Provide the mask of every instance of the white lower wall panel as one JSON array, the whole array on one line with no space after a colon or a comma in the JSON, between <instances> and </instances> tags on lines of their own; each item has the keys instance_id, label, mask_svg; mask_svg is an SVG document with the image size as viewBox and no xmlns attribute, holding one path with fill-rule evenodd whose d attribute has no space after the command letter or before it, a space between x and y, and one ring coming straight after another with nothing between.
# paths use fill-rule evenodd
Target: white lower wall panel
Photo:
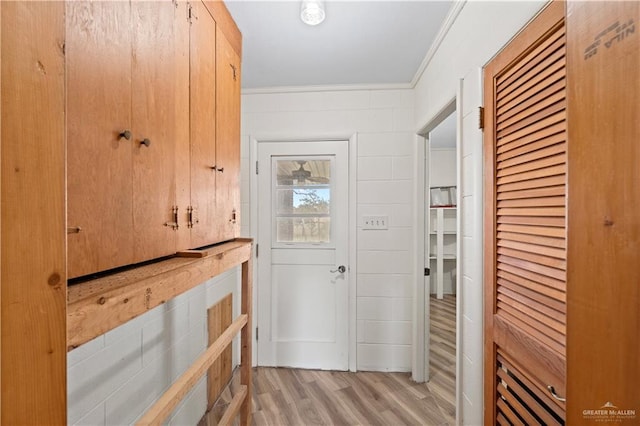
<instances>
[{"instance_id":1,"label":"white lower wall panel","mask_svg":"<svg viewBox=\"0 0 640 426\"><path fill-rule=\"evenodd\" d=\"M68 423L84 425L123 425L132 423L145 412L176 378L180 376L207 347L207 309L229 293L233 293L233 316L237 316L240 311L240 280L239 267L221 275L95 339L68 353ZM197 386L178 406L169 423L195 425L204 413L206 404L206 379L202 379ZM239 365L239 339L235 338L233 345L233 366Z\"/></svg>"}]
</instances>

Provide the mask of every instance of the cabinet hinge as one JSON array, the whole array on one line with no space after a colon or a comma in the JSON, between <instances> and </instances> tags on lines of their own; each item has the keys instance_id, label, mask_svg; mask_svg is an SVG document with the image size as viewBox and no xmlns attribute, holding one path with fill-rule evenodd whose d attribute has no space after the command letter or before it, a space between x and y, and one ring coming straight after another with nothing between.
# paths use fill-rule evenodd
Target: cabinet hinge
<instances>
[{"instance_id":1,"label":"cabinet hinge","mask_svg":"<svg viewBox=\"0 0 640 426\"><path fill-rule=\"evenodd\" d=\"M485 124L485 112L484 107L480 106L479 109L479 128L480 130L484 130Z\"/></svg>"},{"instance_id":2,"label":"cabinet hinge","mask_svg":"<svg viewBox=\"0 0 640 426\"><path fill-rule=\"evenodd\" d=\"M191 4L188 4L187 11L187 21L190 23L192 23L192 8Z\"/></svg>"},{"instance_id":3,"label":"cabinet hinge","mask_svg":"<svg viewBox=\"0 0 640 426\"><path fill-rule=\"evenodd\" d=\"M257 176L259 173L259 165L258 161L256 161L255 166L255 172Z\"/></svg>"},{"instance_id":4,"label":"cabinet hinge","mask_svg":"<svg viewBox=\"0 0 640 426\"><path fill-rule=\"evenodd\" d=\"M256 341L258 341L259 337L259 329L257 326L255 330Z\"/></svg>"},{"instance_id":5,"label":"cabinet hinge","mask_svg":"<svg viewBox=\"0 0 640 426\"><path fill-rule=\"evenodd\" d=\"M430 276L430 268L424 268L424 276Z\"/></svg>"}]
</instances>

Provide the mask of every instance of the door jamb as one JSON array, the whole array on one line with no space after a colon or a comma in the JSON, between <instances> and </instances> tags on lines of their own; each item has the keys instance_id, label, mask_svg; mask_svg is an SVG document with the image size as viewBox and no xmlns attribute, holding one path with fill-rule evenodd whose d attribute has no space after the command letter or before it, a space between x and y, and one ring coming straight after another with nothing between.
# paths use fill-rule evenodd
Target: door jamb
<instances>
[{"instance_id":1,"label":"door jamb","mask_svg":"<svg viewBox=\"0 0 640 426\"><path fill-rule=\"evenodd\" d=\"M250 135L249 171L250 175L250 235L257 242L258 232L258 198L257 194L258 182L258 176L256 172L256 162L258 158L258 144L262 142L271 142L348 141L348 172L349 176L348 189L348 207L349 211L348 224L348 257L349 273L348 306L348 361L349 371L357 372L357 321L356 316L357 300L356 296L357 286L357 249L356 245L357 227L357 132L348 131L339 133L295 135L285 134ZM258 311L258 301L259 277L257 273L258 269L259 256L255 256L255 249L254 251L253 274L254 278L253 295L253 310L255 318L259 318ZM254 340L252 359L254 360L254 366L257 365L258 355L258 343ZM256 333L253 333L254 339L256 339ZM257 320L255 326L258 326Z\"/></svg>"}]
</instances>

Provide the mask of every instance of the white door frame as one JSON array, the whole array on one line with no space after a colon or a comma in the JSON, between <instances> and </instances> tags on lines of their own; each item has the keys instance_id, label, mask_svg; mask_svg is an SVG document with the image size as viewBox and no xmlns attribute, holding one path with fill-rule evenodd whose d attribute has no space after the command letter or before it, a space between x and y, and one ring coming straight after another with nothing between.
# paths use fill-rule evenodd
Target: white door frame
<instances>
[{"instance_id":1,"label":"white door frame","mask_svg":"<svg viewBox=\"0 0 640 426\"><path fill-rule=\"evenodd\" d=\"M348 365L350 371L356 371L357 351L356 291L357 287L357 250L356 246L357 228L357 132L344 132L342 133L318 134L281 134L253 135L249 136L250 140L249 166L250 174L250 217L251 235L257 242L258 228L258 177L256 173L256 163L258 159L258 144L265 142L289 142L293 143L303 141L331 141L344 140L348 141L348 173L349 177L348 188L348 207L349 211L348 226L348 264L350 268L350 276L348 292ZM261 260L259 256L254 258L253 271L253 306L254 318L258 318L258 298L257 293L260 283L258 273L258 264ZM252 359L256 366L257 358L257 342L253 347Z\"/></svg>"},{"instance_id":2,"label":"white door frame","mask_svg":"<svg viewBox=\"0 0 640 426\"><path fill-rule=\"evenodd\" d=\"M456 115L456 163L457 167L456 176L458 187L461 183L461 161L462 155L461 142L462 126L461 85L457 91L457 96L446 104L418 133L417 142L414 147L415 181L415 193L416 205L414 221L415 231L414 245L415 249L414 290L414 306L413 325L414 353L412 371L412 376L415 381L422 382L429 380L430 323L427 319L431 313L429 304L430 290L425 288L424 279L425 257L425 224L427 219L425 175L427 171L425 167L426 145L429 141L428 136L432 130L455 111ZM461 361L461 326L462 322L461 313L461 281L460 277L461 263L461 216L459 212L456 216L456 230L459 237L456 247L456 292L458 299L456 305L456 419L458 423L461 401L460 371ZM457 190L456 206L460 207L461 190Z\"/></svg>"}]
</instances>

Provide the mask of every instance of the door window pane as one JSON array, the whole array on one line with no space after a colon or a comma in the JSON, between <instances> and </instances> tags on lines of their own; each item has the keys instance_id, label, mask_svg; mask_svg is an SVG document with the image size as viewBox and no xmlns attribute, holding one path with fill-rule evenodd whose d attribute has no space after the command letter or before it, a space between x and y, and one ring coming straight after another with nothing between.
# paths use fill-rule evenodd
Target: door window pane
<instances>
[{"instance_id":1,"label":"door window pane","mask_svg":"<svg viewBox=\"0 0 640 426\"><path fill-rule=\"evenodd\" d=\"M332 159L293 159L286 159L274 159L275 187L275 195L274 212L277 242L288 243L331 243L331 177Z\"/></svg>"}]
</instances>

